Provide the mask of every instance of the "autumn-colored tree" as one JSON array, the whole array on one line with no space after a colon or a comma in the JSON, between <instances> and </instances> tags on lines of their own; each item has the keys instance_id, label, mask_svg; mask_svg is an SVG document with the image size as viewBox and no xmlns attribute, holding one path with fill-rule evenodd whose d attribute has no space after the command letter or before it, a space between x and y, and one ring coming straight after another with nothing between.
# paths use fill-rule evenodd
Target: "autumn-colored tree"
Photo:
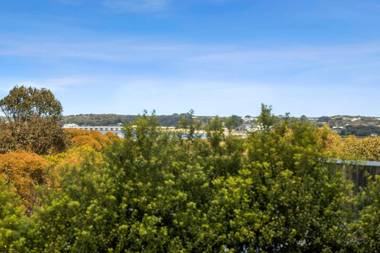
<instances>
[{"instance_id":1,"label":"autumn-colored tree","mask_svg":"<svg viewBox=\"0 0 380 253\"><path fill-rule=\"evenodd\" d=\"M320 137L320 138L323 142L323 149L326 155L327 156L333 159L342 158L342 154L344 147L345 143L343 138L338 134L331 129L328 125L325 125L318 129L318 133Z\"/></svg>"},{"instance_id":2,"label":"autumn-colored tree","mask_svg":"<svg viewBox=\"0 0 380 253\"><path fill-rule=\"evenodd\" d=\"M28 208L29 212L37 200L36 189L37 186L40 185L48 184L48 169L49 165L47 161L42 157L36 154L22 151L17 151L4 154L0 154L0 175L3 179L3 181L9 184L14 186L16 193L22 198L24 205Z\"/></svg>"},{"instance_id":3,"label":"autumn-colored tree","mask_svg":"<svg viewBox=\"0 0 380 253\"><path fill-rule=\"evenodd\" d=\"M0 100L0 108L5 116L5 122L0 123L0 147L0 151L5 152L13 150L25 150L41 154L45 154L57 151L62 151L65 147L65 136L59 122L61 121L62 108L61 104L54 96L52 92L46 89L39 89L30 87L20 86L12 89L7 96Z\"/></svg>"},{"instance_id":4,"label":"autumn-colored tree","mask_svg":"<svg viewBox=\"0 0 380 253\"><path fill-rule=\"evenodd\" d=\"M361 161L365 160L370 161L380 161L380 137L369 137L361 138L353 136L350 136L343 138L335 134L330 133L329 136L330 140L330 144L325 149L333 154L334 154L335 158L338 158L346 160L354 160Z\"/></svg>"},{"instance_id":5,"label":"autumn-colored tree","mask_svg":"<svg viewBox=\"0 0 380 253\"><path fill-rule=\"evenodd\" d=\"M78 129L65 129L65 134L67 135L68 143L73 147L88 146L93 148L98 151L99 151L109 145L113 142L119 140L119 137L111 132L109 132L105 134L101 134L100 132L96 131L90 131Z\"/></svg>"},{"instance_id":6,"label":"autumn-colored tree","mask_svg":"<svg viewBox=\"0 0 380 253\"><path fill-rule=\"evenodd\" d=\"M46 159L49 163L49 170L47 176L49 189L47 190L53 189L57 190L62 188L62 179L66 177L67 174L79 167L90 157L93 159L93 164L101 164L103 161L103 154L90 145L85 144L85 145L71 147L64 152L59 153L47 156L46 155Z\"/></svg>"},{"instance_id":7,"label":"autumn-colored tree","mask_svg":"<svg viewBox=\"0 0 380 253\"><path fill-rule=\"evenodd\" d=\"M354 137L350 137L345 140L344 146L344 150L343 151L345 156L350 156L354 158L355 159L361 160L365 160L380 161L380 137L372 137L360 138Z\"/></svg>"}]
</instances>

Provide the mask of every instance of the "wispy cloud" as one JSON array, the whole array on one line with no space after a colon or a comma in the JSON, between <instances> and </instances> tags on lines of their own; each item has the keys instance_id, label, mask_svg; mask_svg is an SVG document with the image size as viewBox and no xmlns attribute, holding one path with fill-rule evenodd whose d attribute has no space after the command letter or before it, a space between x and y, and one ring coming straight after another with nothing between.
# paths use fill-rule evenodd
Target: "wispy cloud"
<instances>
[{"instance_id":1,"label":"wispy cloud","mask_svg":"<svg viewBox=\"0 0 380 253\"><path fill-rule=\"evenodd\" d=\"M142 39L130 39L112 38L93 40L91 38L72 40L35 39L26 37L21 39L8 37L0 39L0 56L12 58L16 57L25 61L31 60L36 64L40 64L48 69L56 70L60 68L75 71L71 74L78 74L86 69L87 73L106 73L108 68L113 74L125 73L148 76L173 76L185 78L197 77L207 79L225 79L270 81L284 79L299 83L308 82L306 83L322 82L327 84L334 81L344 83L370 83L374 84L379 82L378 68L380 63L380 43L376 42L370 43L354 44L307 46L303 45L295 46L282 45L278 46L253 47L235 45L211 44L206 45L191 43L187 44L161 41L152 42Z\"/></svg>"},{"instance_id":2,"label":"wispy cloud","mask_svg":"<svg viewBox=\"0 0 380 253\"><path fill-rule=\"evenodd\" d=\"M46 39L30 39L24 38L24 40L20 41L16 38L12 39L4 38L0 42L0 55L7 56L33 57L44 58L77 59L88 60L110 61L119 62L135 60L143 60L147 57L169 57L174 54L178 55L178 52L184 52L188 47L179 44L157 43L147 43L140 40L118 39L112 39L93 41L92 39L77 41L57 41Z\"/></svg>"},{"instance_id":3,"label":"wispy cloud","mask_svg":"<svg viewBox=\"0 0 380 253\"><path fill-rule=\"evenodd\" d=\"M104 7L116 12L153 12L162 11L166 9L169 5L170 0L54 0L57 2L63 4L78 6L79 5L96 5Z\"/></svg>"},{"instance_id":4,"label":"wispy cloud","mask_svg":"<svg viewBox=\"0 0 380 253\"><path fill-rule=\"evenodd\" d=\"M79 5L83 3L84 3L85 0L54 0L57 1L59 3L71 5Z\"/></svg>"},{"instance_id":5,"label":"wispy cloud","mask_svg":"<svg viewBox=\"0 0 380 253\"><path fill-rule=\"evenodd\" d=\"M277 46L259 47L239 46L231 44L210 44L206 45L191 43L182 43L159 41L153 42L149 42L145 39L111 38L94 40L90 38L73 40L54 40L47 38L41 38L37 39L25 37L21 39L17 37L0 37L0 55L7 56L29 57L67 59L92 60L115 62L145 61L150 60L175 59L188 62L210 64L229 63L233 64L242 63L261 63L264 61L279 61L283 62L294 61L312 61L325 62L338 61L363 57L371 57L379 60L380 56L380 43L345 44L330 46L306 46L302 45L294 46Z\"/></svg>"},{"instance_id":6,"label":"wispy cloud","mask_svg":"<svg viewBox=\"0 0 380 253\"><path fill-rule=\"evenodd\" d=\"M215 5L230 3L238 0L188 0L184 1L180 0L54 0L60 3L71 5L79 5L84 4L88 5L92 4L99 5L116 12L122 13L123 12L159 12L167 10L172 4L177 6L181 5L206 4L217 4Z\"/></svg>"},{"instance_id":7,"label":"wispy cloud","mask_svg":"<svg viewBox=\"0 0 380 253\"><path fill-rule=\"evenodd\" d=\"M0 92L5 93L15 86L19 86L23 85L26 86L30 86L40 88L45 88L50 89L56 92L64 91L65 90L75 88L82 87L88 84L92 84L96 82L95 79L88 76L68 76L64 77L44 78L36 78L27 80L25 79L0 79Z\"/></svg>"},{"instance_id":8,"label":"wispy cloud","mask_svg":"<svg viewBox=\"0 0 380 253\"><path fill-rule=\"evenodd\" d=\"M116 11L130 11L134 12L147 11L151 12L152 11L160 11L164 9L168 6L169 2L169 0L104 0L102 4L106 7Z\"/></svg>"},{"instance_id":9,"label":"wispy cloud","mask_svg":"<svg viewBox=\"0 0 380 253\"><path fill-rule=\"evenodd\" d=\"M290 46L255 48L240 47L236 48L227 48L223 51L220 50L215 52L194 57L191 60L198 62L235 62L251 62L260 61L264 59L269 60L326 60L331 59L338 60L344 57L359 57L365 55L380 56L380 43L365 43L363 44L344 44L337 46L313 46L315 47L301 45L297 46Z\"/></svg>"}]
</instances>

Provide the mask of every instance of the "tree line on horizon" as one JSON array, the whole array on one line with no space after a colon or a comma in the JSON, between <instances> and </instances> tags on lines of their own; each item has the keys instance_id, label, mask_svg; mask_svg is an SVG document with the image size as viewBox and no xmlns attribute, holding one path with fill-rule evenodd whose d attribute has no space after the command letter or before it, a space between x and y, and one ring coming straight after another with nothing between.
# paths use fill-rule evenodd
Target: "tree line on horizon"
<instances>
[{"instance_id":1,"label":"tree line on horizon","mask_svg":"<svg viewBox=\"0 0 380 253\"><path fill-rule=\"evenodd\" d=\"M346 137L352 135L360 137L366 137L376 135L380 135L380 120L374 117L336 116L329 117L325 116L310 119L305 116L303 116L298 119L307 120L319 126L328 125L332 128L338 126L340 127L334 130L340 135ZM77 115L73 115L63 116L62 121L65 124L76 124L80 126L106 126L130 123L142 115L100 114L79 114ZM194 116L194 112L191 110L187 113L175 113L171 115L156 115L160 126L169 127L174 127L179 126L184 118L188 120L191 117L197 117L198 128L203 129L207 126L207 123L215 116ZM236 115L232 115L228 117L219 117L227 128L232 128L240 131L244 131L244 125L255 123L255 117L247 115L243 117ZM250 118L249 122L244 122L243 118ZM360 120L353 122L354 118L360 118Z\"/></svg>"},{"instance_id":2,"label":"tree line on horizon","mask_svg":"<svg viewBox=\"0 0 380 253\"><path fill-rule=\"evenodd\" d=\"M63 116L62 120L64 124L76 124L80 126L108 126L121 124L122 125L132 122L142 115L131 115L109 114L79 114L77 115L73 115ZM158 121L160 126L169 127L176 127L181 125L184 120L190 120L190 118L196 117L197 123L197 128L204 129L207 124L214 116L195 116L193 110L188 111L190 112L184 113L175 113L171 115L155 115ZM231 117L219 117L226 126L230 126L236 128L242 125L243 120L240 116L234 115L229 116Z\"/></svg>"},{"instance_id":3,"label":"tree line on horizon","mask_svg":"<svg viewBox=\"0 0 380 253\"><path fill-rule=\"evenodd\" d=\"M380 156L379 138L342 138L326 126L320 127L307 121L288 117L275 117L270 107L263 105L258 121L262 130L252 133L245 139L225 134L222 119L213 117L206 125L207 139L195 138L194 132L197 122L193 117L182 118L181 127L188 137L184 139L180 133L161 132L157 116L144 114L124 126L125 138L121 139L114 135L80 130L64 130L60 128L61 106L49 90L21 87L14 88L7 97L0 100L0 106L9 119L0 125L0 244L0 252L224 252L378 252L380 248L379 220L380 216L380 177L370 178L368 186L355 193L340 167L328 162L331 158L376 159ZM42 144L34 140L44 137ZM56 141L58 135L65 145Z\"/></svg>"}]
</instances>

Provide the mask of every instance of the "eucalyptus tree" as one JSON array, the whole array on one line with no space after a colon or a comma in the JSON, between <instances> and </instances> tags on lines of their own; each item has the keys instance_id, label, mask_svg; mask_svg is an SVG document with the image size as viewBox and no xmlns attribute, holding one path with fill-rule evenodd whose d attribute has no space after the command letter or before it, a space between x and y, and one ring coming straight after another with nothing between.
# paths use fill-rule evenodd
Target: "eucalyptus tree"
<instances>
[{"instance_id":1,"label":"eucalyptus tree","mask_svg":"<svg viewBox=\"0 0 380 253\"><path fill-rule=\"evenodd\" d=\"M65 144L65 139L63 131L61 127L60 122L62 115L62 106L51 91L47 89L43 89L21 86L16 86L10 91L8 95L0 100L0 108L5 116L5 122L1 123L0 146L0 151L5 152L11 150L16 150L21 149L31 151L40 154L45 154L51 152L64 150Z\"/></svg>"}]
</instances>

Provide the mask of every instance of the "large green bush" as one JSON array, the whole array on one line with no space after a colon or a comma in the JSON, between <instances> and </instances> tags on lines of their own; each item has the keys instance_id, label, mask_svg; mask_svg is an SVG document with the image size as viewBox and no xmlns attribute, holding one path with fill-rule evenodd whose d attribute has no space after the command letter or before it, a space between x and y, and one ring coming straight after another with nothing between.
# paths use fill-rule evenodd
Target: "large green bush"
<instances>
[{"instance_id":1,"label":"large green bush","mask_svg":"<svg viewBox=\"0 0 380 253\"><path fill-rule=\"evenodd\" d=\"M184 139L176 134L159 132L155 117L143 116L126 128L126 138L110 147L104 153L104 163L93 162L91 157L79 168L73 170L63 178L61 189L46 195L42 205L33 215L29 243L29 249L33 252L333 252L347 250L350 245L346 240L349 235L348 224L351 218L352 202L350 186L339 171L324 161L323 152L325 142L323 133L315 127L307 123L288 119L280 120L262 120L263 131L254 133L246 140L225 135L217 118L208 127L208 139Z\"/></svg>"}]
</instances>

